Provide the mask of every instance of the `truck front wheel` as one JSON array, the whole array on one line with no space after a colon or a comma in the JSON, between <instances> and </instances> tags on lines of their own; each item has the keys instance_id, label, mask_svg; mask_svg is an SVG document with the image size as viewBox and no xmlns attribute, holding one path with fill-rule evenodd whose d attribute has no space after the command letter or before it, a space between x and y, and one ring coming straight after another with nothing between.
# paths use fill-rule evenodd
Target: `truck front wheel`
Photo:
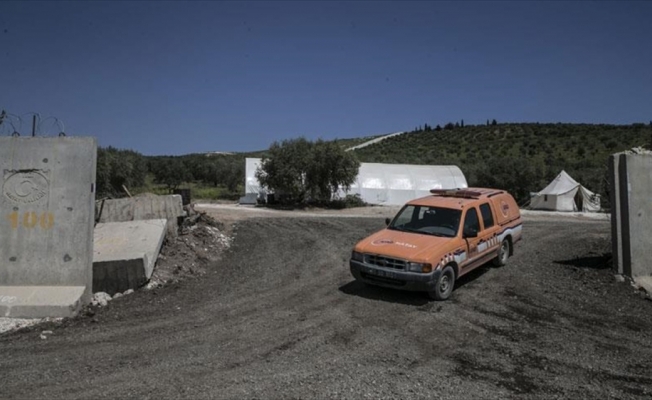
<instances>
[{"instance_id":1,"label":"truck front wheel","mask_svg":"<svg viewBox=\"0 0 652 400\"><path fill-rule=\"evenodd\" d=\"M447 265L443 270L433 290L428 293L431 298L438 301L443 301L448 299L452 294L455 282L455 273L453 268L451 265Z\"/></svg>"}]
</instances>

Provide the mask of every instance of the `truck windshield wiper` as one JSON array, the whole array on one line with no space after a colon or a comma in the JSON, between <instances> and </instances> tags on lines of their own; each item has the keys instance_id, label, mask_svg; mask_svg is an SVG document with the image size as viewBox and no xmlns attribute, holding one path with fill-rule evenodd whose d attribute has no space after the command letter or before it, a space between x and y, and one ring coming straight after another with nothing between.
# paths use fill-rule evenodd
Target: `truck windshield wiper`
<instances>
[{"instance_id":1,"label":"truck windshield wiper","mask_svg":"<svg viewBox=\"0 0 652 400\"><path fill-rule=\"evenodd\" d=\"M426 234L435 236L440 237L450 237L449 235L441 234L443 233L429 232L425 232Z\"/></svg>"},{"instance_id":2,"label":"truck windshield wiper","mask_svg":"<svg viewBox=\"0 0 652 400\"><path fill-rule=\"evenodd\" d=\"M449 235L437 232L431 232L414 229L407 229L408 232L410 232L428 235L439 237L454 237L451 235Z\"/></svg>"},{"instance_id":3,"label":"truck windshield wiper","mask_svg":"<svg viewBox=\"0 0 652 400\"><path fill-rule=\"evenodd\" d=\"M419 233L424 233L416 229L410 228L402 228L401 230L406 232Z\"/></svg>"},{"instance_id":4,"label":"truck windshield wiper","mask_svg":"<svg viewBox=\"0 0 652 400\"><path fill-rule=\"evenodd\" d=\"M429 235L439 237L454 237L454 235L449 235L441 233L433 232L428 232L412 228L402 227L388 227L389 229L394 230L413 233Z\"/></svg>"},{"instance_id":5,"label":"truck windshield wiper","mask_svg":"<svg viewBox=\"0 0 652 400\"><path fill-rule=\"evenodd\" d=\"M423 233L419 231L411 228L393 226L389 226L388 229L402 232L406 232L421 233Z\"/></svg>"}]
</instances>

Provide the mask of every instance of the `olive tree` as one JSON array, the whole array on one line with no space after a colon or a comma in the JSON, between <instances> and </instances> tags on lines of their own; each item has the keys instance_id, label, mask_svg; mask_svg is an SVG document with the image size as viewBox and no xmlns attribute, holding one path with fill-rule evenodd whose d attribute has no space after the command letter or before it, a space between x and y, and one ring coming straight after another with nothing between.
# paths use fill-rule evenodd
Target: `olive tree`
<instances>
[{"instance_id":1,"label":"olive tree","mask_svg":"<svg viewBox=\"0 0 652 400\"><path fill-rule=\"evenodd\" d=\"M352 152L347 152L340 146L334 142L326 142L319 140L313 146L311 158L306 175L306 180L311 198L320 201L329 201L341 186L346 193L357 176L360 164Z\"/></svg>"},{"instance_id":2,"label":"olive tree","mask_svg":"<svg viewBox=\"0 0 652 400\"><path fill-rule=\"evenodd\" d=\"M188 168L180 157L163 157L156 160L151 167L155 182L161 184L165 184L169 192L171 193L183 183L192 179L192 176Z\"/></svg>"},{"instance_id":3,"label":"olive tree","mask_svg":"<svg viewBox=\"0 0 652 400\"><path fill-rule=\"evenodd\" d=\"M99 147L97 153L97 162L96 177L98 197L111 196L116 196L124 193L123 185L129 187L138 187L143 185L145 181L145 177L148 171L147 161L140 153L130 150L120 150L112 147L104 148Z\"/></svg>"},{"instance_id":4,"label":"olive tree","mask_svg":"<svg viewBox=\"0 0 652 400\"><path fill-rule=\"evenodd\" d=\"M274 142L267 153L262 159L260 167L256 172L256 176L262 186L270 190L286 196L290 202L302 203L308 200L317 201L329 201L340 186L347 192L358 174L359 163L354 154L346 151L334 142L326 142L322 141L312 142L304 138L299 138L278 142Z\"/></svg>"}]
</instances>

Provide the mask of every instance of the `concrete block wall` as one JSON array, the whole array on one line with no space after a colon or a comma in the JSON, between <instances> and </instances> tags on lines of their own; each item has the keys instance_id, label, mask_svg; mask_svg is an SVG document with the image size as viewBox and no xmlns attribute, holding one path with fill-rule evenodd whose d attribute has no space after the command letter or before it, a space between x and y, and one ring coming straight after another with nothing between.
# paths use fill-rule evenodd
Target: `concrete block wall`
<instances>
[{"instance_id":1,"label":"concrete block wall","mask_svg":"<svg viewBox=\"0 0 652 400\"><path fill-rule=\"evenodd\" d=\"M112 222L121 222L156 219L167 219L167 233L174 236L178 228L178 219L186 215L182 205L182 199L180 195L167 195L163 196L150 195L127 198L115 199L109 199L97 202L96 207L96 211L99 215L99 223Z\"/></svg>"},{"instance_id":2,"label":"concrete block wall","mask_svg":"<svg viewBox=\"0 0 652 400\"><path fill-rule=\"evenodd\" d=\"M634 278L652 276L652 247L649 242L652 237L652 152L625 152L612 155L609 160L612 188L612 237L614 268L616 272Z\"/></svg>"}]
</instances>

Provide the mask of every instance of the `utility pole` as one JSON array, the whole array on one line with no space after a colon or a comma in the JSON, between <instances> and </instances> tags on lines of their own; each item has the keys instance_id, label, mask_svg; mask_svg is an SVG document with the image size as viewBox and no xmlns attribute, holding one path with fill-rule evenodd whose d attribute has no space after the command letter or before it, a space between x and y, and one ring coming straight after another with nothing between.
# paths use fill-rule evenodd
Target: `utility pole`
<instances>
[{"instance_id":1,"label":"utility pole","mask_svg":"<svg viewBox=\"0 0 652 400\"><path fill-rule=\"evenodd\" d=\"M32 132L32 137L35 137L36 128L37 114L33 115L33 119Z\"/></svg>"}]
</instances>

